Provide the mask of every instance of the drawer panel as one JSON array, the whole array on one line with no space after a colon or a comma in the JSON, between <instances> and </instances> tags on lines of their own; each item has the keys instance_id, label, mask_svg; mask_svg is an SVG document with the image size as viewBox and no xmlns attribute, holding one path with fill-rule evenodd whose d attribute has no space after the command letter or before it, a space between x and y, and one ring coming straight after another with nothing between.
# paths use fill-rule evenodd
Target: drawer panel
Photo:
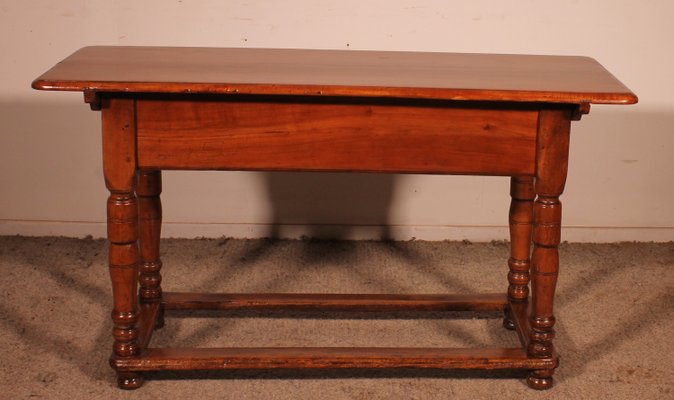
<instances>
[{"instance_id":1,"label":"drawer panel","mask_svg":"<svg viewBox=\"0 0 674 400\"><path fill-rule=\"evenodd\" d=\"M482 108L460 108L436 105L418 106L395 104L331 103L252 101L162 100L142 99L137 101L137 139L139 168L295 171L341 171L366 172L511 175L532 175L534 171L537 110L490 110Z\"/></svg>"}]
</instances>

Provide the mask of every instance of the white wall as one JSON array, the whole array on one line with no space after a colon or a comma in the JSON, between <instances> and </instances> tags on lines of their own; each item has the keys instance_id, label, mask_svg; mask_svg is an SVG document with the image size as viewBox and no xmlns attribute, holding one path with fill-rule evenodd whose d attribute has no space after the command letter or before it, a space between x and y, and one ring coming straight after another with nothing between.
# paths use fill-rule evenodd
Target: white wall
<instances>
[{"instance_id":1,"label":"white wall","mask_svg":"<svg viewBox=\"0 0 674 400\"><path fill-rule=\"evenodd\" d=\"M106 193L101 173L99 113L90 111L79 93L36 92L29 88L31 80L75 50L87 44L356 49L585 55L596 58L641 97L637 106L594 106L590 115L573 126L570 172L564 201L564 239L587 241L643 240L674 240L674 23L674 2L669 0L635 1L567 0L545 1L355 0L141 1L28 1L0 0L0 220L0 234L104 235ZM164 172L165 235L261 237L272 232L271 222L280 224L275 231L285 236L326 234L354 238L377 237L387 231L395 238L491 240L506 238L508 183L507 178L474 177L284 174L196 172Z\"/></svg>"}]
</instances>

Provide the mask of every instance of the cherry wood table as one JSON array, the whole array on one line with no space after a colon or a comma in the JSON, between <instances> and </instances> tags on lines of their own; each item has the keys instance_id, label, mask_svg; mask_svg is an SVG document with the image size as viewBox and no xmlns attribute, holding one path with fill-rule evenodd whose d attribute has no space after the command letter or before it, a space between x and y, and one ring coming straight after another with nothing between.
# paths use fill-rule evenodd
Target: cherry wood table
<instances>
[{"instance_id":1,"label":"cherry wood table","mask_svg":"<svg viewBox=\"0 0 674 400\"><path fill-rule=\"evenodd\" d=\"M533 389L550 389L558 358L552 344L554 333L553 301L558 271L558 246L560 242L561 196L566 179L571 121L589 112L590 104L636 104L637 97L593 59L581 57L350 51L137 47L86 47L73 54L34 81L33 89L81 91L92 109L102 111L104 181L111 194L107 202L110 275L114 302L112 367L117 370L119 387L130 390L142 386L144 371L178 370L354 368L520 369L529 371L527 382ZM381 294L230 294L162 292L160 284L161 170L317 171L494 175L511 177L510 237L511 241L507 291L502 294L393 295ZM214 310L270 309L344 311L438 310L445 311L504 310L504 327L517 331L521 348L151 348L152 331L162 326L164 310Z\"/></svg>"}]
</instances>

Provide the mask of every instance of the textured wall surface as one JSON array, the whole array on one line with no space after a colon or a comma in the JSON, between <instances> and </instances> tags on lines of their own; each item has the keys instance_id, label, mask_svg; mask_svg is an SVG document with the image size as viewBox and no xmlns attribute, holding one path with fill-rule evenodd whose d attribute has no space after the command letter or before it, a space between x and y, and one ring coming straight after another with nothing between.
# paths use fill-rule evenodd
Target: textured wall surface
<instances>
[{"instance_id":1,"label":"textured wall surface","mask_svg":"<svg viewBox=\"0 0 674 400\"><path fill-rule=\"evenodd\" d=\"M570 172L564 200L564 239L584 241L674 240L674 89L674 26L670 23L674 2L663 0L645 2L560 0L555 2L517 1L357 1L347 0L227 1L18 1L1 0L0 5L0 74L2 81L0 107L0 234L103 236L106 191L101 176L99 113L90 111L77 93L47 93L30 90L30 82L60 59L85 45L147 45L349 49L585 55L596 58L641 97L637 106L594 106L590 115L573 125ZM239 237L320 235L350 238L375 238L385 235L396 238L490 240L507 238L508 182L507 178L377 175L165 172L164 181L165 234L169 236L230 236Z\"/></svg>"}]
</instances>

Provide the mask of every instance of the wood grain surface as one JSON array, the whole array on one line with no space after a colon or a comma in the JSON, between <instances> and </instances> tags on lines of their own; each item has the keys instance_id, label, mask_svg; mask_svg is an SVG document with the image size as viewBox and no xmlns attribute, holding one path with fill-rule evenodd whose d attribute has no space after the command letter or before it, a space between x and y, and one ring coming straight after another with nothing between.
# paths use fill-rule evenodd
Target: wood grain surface
<instances>
[{"instance_id":1,"label":"wood grain surface","mask_svg":"<svg viewBox=\"0 0 674 400\"><path fill-rule=\"evenodd\" d=\"M98 46L82 48L33 81L34 89L107 92L217 93L309 95L420 98L456 100L539 102L568 103L572 104L591 103L629 104L637 102L637 97L595 60L589 57L402 52L230 48L113 47Z\"/></svg>"},{"instance_id":2,"label":"wood grain surface","mask_svg":"<svg viewBox=\"0 0 674 400\"><path fill-rule=\"evenodd\" d=\"M275 293L238 293L234 294L218 293L201 293L167 292L164 296L162 304L168 310L294 310L317 311L398 311L402 310L431 311L500 311L507 302L506 294L443 295L438 294L434 295L413 294L405 295L379 294L347 294Z\"/></svg>"},{"instance_id":3,"label":"wood grain surface","mask_svg":"<svg viewBox=\"0 0 674 400\"><path fill-rule=\"evenodd\" d=\"M511 369L554 368L557 364L556 358L528 358L525 351L519 348L477 348L473 349L453 348L386 348L293 347L285 348L148 348L142 357L130 359L122 358L111 360L111 365L119 371L195 370L252 369L301 369L372 368L431 368L454 369Z\"/></svg>"},{"instance_id":4,"label":"wood grain surface","mask_svg":"<svg viewBox=\"0 0 674 400\"><path fill-rule=\"evenodd\" d=\"M445 105L423 106L408 104L313 103L250 101L196 101L187 96L187 100L137 100L139 168L305 171L483 174L504 175L534 175L537 116L537 110L466 108Z\"/></svg>"}]
</instances>

